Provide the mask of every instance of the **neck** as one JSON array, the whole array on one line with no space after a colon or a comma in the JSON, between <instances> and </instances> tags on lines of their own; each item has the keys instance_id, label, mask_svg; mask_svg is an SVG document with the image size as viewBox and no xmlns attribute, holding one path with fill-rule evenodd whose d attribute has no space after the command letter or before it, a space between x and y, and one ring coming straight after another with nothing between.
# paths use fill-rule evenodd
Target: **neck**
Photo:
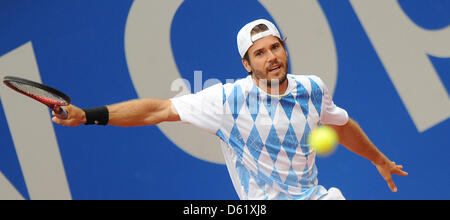
<instances>
[{"instance_id":1,"label":"neck","mask_svg":"<svg viewBox=\"0 0 450 220\"><path fill-rule=\"evenodd\" d=\"M287 89L288 85L288 81L287 78L286 78L280 82L279 80L269 80L271 81L264 79L257 79L256 77L252 76L253 80L258 87L263 90L267 93L271 95L281 95L285 93Z\"/></svg>"}]
</instances>

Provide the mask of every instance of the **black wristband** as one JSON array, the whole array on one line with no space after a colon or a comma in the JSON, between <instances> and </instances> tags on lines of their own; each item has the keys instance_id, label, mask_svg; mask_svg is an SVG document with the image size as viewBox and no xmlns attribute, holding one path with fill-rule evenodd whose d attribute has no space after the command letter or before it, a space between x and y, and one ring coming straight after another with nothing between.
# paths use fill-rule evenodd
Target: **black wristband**
<instances>
[{"instance_id":1,"label":"black wristband","mask_svg":"<svg viewBox=\"0 0 450 220\"><path fill-rule=\"evenodd\" d=\"M85 111L86 117L86 121L85 125L107 125L109 120L109 112L107 107L106 106L102 106L102 107L87 109L82 109Z\"/></svg>"}]
</instances>

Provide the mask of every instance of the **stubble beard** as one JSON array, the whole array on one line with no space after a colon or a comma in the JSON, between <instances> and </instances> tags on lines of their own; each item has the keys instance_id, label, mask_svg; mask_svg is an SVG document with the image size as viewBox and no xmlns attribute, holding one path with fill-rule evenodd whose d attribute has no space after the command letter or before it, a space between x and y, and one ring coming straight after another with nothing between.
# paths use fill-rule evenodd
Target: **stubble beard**
<instances>
[{"instance_id":1,"label":"stubble beard","mask_svg":"<svg viewBox=\"0 0 450 220\"><path fill-rule=\"evenodd\" d=\"M276 89L281 85L287 80L287 72L289 67L287 63L283 66L285 66L285 72L283 73L281 73L280 77L277 79L266 79L266 77L265 77L267 74L260 71L253 71L253 74L255 74L255 77L259 84L259 86L265 86L267 90L272 90L272 88L275 88Z\"/></svg>"}]
</instances>

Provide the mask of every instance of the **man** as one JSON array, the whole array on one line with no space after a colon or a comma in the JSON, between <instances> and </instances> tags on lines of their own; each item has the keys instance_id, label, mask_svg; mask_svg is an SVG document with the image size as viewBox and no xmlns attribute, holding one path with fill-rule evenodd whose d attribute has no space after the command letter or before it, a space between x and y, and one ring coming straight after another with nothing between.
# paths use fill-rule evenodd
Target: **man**
<instances>
[{"instance_id":1,"label":"man","mask_svg":"<svg viewBox=\"0 0 450 220\"><path fill-rule=\"evenodd\" d=\"M392 180L391 174L406 176L406 172L402 171L403 167L392 162L375 147L356 123L348 117L347 112L334 104L325 84L318 76L288 75L288 56L284 43L279 32L273 23L262 18L246 25L239 32L237 38L238 47L243 65L250 75L233 83L214 85L198 93L166 100L152 99L140 99L103 107L84 110L72 105L65 107L69 113L68 119L64 120L54 117L53 121L61 125L76 126L83 124L93 124L123 126L133 126L154 125L164 121L181 121L190 123L210 133L218 136L221 140L224 157L234 186L241 199L345 199L337 188L327 190L318 184L315 160L315 152L310 149L306 139L311 130L320 125L327 125L335 129L339 137L339 143L356 153L368 159L374 164L393 192L398 191Z\"/></svg>"}]
</instances>

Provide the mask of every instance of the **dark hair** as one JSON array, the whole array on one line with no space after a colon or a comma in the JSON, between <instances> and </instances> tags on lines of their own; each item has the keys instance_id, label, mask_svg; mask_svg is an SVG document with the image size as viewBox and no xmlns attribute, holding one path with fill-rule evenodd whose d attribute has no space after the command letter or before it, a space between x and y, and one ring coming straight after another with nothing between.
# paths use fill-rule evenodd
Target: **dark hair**
<instances>
[{"instance_id":1,"label":"dark hair","mask_svg":"<svg viewBox=\"0 0 450 220\"><path fill-rule=\"evenodd\" d=\"M253 36L259 33L269 30L269 28L264 24L258 24L260 25L256 25L251 31L251 36ZM248 51L247 51L244 56L241 60L246 60L250 65L250 61ZM279 39L280 42L284 49L286 49L285 45L286 39L285 37L283 40ZM253 74L251 73L253 72L248 72L249 75Z\"/></svg>"}]
</instances>

